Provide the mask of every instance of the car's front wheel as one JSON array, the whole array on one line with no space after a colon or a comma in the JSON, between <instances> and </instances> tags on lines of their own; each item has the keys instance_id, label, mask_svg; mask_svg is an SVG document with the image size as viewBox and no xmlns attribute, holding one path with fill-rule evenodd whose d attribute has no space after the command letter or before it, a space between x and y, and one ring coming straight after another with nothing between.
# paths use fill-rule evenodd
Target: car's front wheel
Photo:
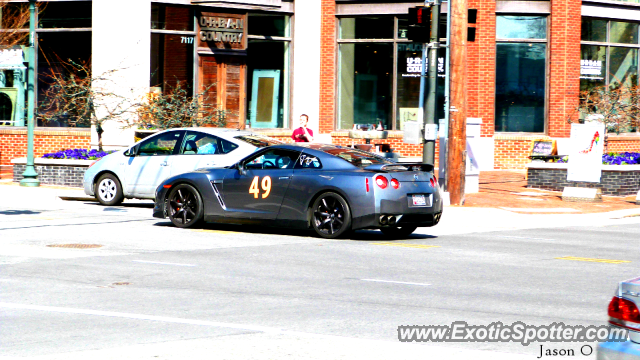
<instances>
[{"instance_id":1,"label":"car's front wheel","mask_svg":"<svg viewBox=\"0 0 640 360\"><path fill-rule=\"evenodd\" d=\"M380 228L381 232L387 236L390 237L395 238L402 237L406 237L412 234L417 228L416 226L403 226L399 227L392 227Z\"/></svg>"},{"instance_id":2,"label":"car's front wheel","mask_svg":"<svg viewBox=\"0 0 640 360\"><path fill-rule=\"evenodd\" d=\"M345 199L337 193L329 192L321 195L316 199L312 207L312 225L317 234L321 237L326 238L336 238L342 235L351 229L351 216L350 209Z\"/></svg>"},{"instance_id":3,"label":"car's front wheel","mask_svg":"<svg viewBox=\"0 0 640 360\"><path fill-rule=\"evenodd\" d=\"M188 184L181 184L173 187L168 196L168 212L170 220L176 227L185 228L191 227L197 224L203 217L203 204L201 196L195 188Z\"/></svg>"},{"instance_id":4,"label":"car's front wheel","mask_svg":"<svg viewBox=\"0 0 640 360\"><path fill-rule=\"evenodd\" d=\"M95 194L98 201L103 205L111 206L120 204L124 199L124 197L122 189L121 184L115 175L108 173L101 175L96 183L95 190Z\"/></svg>"}]
</instances>

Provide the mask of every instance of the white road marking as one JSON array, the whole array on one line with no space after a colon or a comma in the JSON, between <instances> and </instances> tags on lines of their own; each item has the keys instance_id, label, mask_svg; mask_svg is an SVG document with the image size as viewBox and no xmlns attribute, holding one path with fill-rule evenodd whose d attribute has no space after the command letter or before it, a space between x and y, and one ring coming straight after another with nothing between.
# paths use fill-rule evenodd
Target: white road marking
<instances>
[{"instance_id":1,"label":"white road marking","mask_svg":"<svg viewBox=\"0 0 640 360\"><path fill-rule=\"evenodd\" d=\"M150 264L167 265L177 266L190 267L195 267L198 265L192 264L187 264L173 263L157 262L151 261L137 260L133 260L133 262L144 263Z\"/></svg>"},{"instance_id":2,"label":"white road marking","mask_svg":"<svg viewBox=\"0 0 640 360\"><path fill-rule=\"evenodd\" d=\"M394 281L387 280L373 279L361 279L359 280L366 281L375 282L390 283L403 284L408 285L427 286L431 286L431 284L421 283L408 282Z\"/></svg>"}]
</instances>

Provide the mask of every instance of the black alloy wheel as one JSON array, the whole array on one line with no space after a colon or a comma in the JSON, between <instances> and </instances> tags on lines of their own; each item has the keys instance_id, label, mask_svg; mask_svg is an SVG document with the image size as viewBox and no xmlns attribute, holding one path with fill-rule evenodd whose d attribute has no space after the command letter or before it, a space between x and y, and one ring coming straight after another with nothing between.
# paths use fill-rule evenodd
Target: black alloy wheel
<instances>
[{"instance_id":1,"label":"black alloy wheel","mask_svg":"<svg viewBox=\"0 0 640 360\"><path fill-rule=\"evenodd\" d=\"M203 208L201 196L195 188L188 184L181 184L172 188L168 197L169 217L171 221L176 227L185 228L191 227L198 223L203 217Z\"/></svg>"},{"instance_id":2,"label":"black alloy wheel","mask_svg":"<svg viewBox=\"0 0 640 360\"><path fill-rule=\"evenodd\" d=\"M381 232L385 235L392 238L397 238L406 237L412 234L417 228L417 226L402 226L400 227L390 227L380 228Z\"/></svg>"},{"instance_id":3,"label":"black alloy wheel","mask_svg":"<svg viewBox=\"0 0 640 360\"><path fill-rule=\"evenodd\" d=\"M312 225L317 234L321 237L334 239L338 237L351 229L351 215L349 207L345 199L337 193L329 192L323 194L316 199L312 208Z\"/></svg>"}]
</instances>

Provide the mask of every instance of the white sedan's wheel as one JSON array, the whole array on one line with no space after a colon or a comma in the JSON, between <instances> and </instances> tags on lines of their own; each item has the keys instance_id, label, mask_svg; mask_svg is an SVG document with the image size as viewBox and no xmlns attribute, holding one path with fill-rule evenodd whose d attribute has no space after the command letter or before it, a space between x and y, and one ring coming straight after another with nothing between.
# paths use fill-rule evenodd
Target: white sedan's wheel
<instances>
[{"instance_id":1,"label":"white sedan's wheel","mask_svg":"<svg viewBox=\"0 0 640 360\"><path fill-rule=\"evenodd\" d=\"M101 204L106 205L116 205L122 202L124 198L121 187L120 183L114 175L110 174L104 174L98 179L95 192L97 199Z\"/></svg>"}]
</instances>

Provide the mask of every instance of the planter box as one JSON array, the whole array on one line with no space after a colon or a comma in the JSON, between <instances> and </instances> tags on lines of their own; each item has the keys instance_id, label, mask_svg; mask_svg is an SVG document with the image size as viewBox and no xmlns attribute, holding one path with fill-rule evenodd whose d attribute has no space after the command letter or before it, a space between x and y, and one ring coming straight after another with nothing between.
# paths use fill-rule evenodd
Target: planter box
<instances>
[{"instance_id":1,"label":"planter box","mask_svg":"<svg viewBox=\"0 0 640 360\"><path fill-rule=\"evenodd\" d=\"M527 187L532 188L556 191L562 191L566 187L573 187L596 188L601 189L603 195L621 196L636 195L640 188L640 165L603 165L602 170L601 183L567 181L567 170L568 164L548 163L534 163L527 164Z\"/></svg>"},{"instance_id":2,"label":"planter box","mask_svg":"<svg viewBox=\"0 0 640 360\"><path fill-rule=\"evenodd\" d=\"M34 161L36 171L41 184L48 185L56 185L82 188L84 174L89 166L95 161L93 160L81 160L59 159L48 159L36 158ZM24 179L22 175L26 167L26 158L18 158L11 161L13 165L13 181L18 182Z\"/></svg>"}]
</instances>

